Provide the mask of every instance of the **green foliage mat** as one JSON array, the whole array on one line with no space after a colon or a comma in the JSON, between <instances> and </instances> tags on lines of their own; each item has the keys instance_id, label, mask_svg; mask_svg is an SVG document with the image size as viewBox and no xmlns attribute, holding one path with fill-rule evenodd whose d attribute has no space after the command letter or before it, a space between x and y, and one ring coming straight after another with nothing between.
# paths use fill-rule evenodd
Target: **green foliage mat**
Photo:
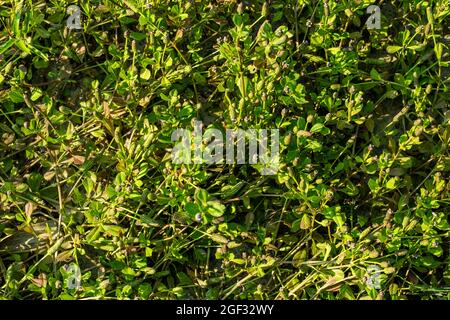
<instances>
[{"instance_id":1,"label":"green foliage mat","mask_svg":"<svg viewBox=\"0 0 450 320\"><path fill-rule=\"evenodd\" d=\"M450 291L449 236L450 189L449 179L450 101L450 8L447 0L361 1L253 0L239 4L231 0L79 1L0 0L0 297L7 299L215 299L448 299ZM191 129L196 118L212 129L280 129L280 167L276 175L260 175L260 165L173 165L171 135L177 128ZM368 7L373 4L381 7L380 29L367 29ZM79 5L82 29L68 29L68 5Z\"/></svg>"}]
</instances>

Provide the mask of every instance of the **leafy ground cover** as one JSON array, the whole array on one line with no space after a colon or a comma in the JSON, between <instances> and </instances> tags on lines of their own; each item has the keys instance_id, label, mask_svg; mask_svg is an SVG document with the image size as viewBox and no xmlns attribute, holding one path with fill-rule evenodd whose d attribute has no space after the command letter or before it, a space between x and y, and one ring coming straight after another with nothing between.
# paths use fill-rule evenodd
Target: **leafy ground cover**
<instances>
[{"instance_id":1,"label":"leafy ground cover","mask_svg":"<svg viewBox=\"0 0 450 320\"><path fill-rule=\"evenodd\" d=\"M449 228L450 190L449 183L450 99L450 8L447 0L363 1L256 0L239 3L232 0L211 1L109 0L54 1L0 0L0 297L6 299L448 299L450 295ZM258 165L173 165L171 133L178 128L191 129L196 118L210 128L280 129L280 167L276 175L261 176ZM67 28L69 5L80 6L81 30ZM367 29L369 5L378 5L381 13L380 29Z\"/></svg>"}]
</instances>

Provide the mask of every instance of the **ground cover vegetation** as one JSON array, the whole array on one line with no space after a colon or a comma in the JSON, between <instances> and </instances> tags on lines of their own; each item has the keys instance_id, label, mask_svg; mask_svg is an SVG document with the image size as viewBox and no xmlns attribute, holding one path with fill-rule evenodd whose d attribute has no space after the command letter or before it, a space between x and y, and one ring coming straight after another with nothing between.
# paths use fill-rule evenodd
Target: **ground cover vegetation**
<instances>
[{"instance_id":1,"label":"ground cover vegetation","mask_svg":"<svg viewBox=\"0 0 450 320\"><path fill-rule=\"evenodd\" d=\"M449 178L450 102L450 8L447 0L373 1L256 0L252 1L103 0L57 1L0 0L0 298L5 299L446 299L450 298L449 228L450 196ZM202 121L206 128L229 129L280 129L280 165L274 175L261 175L261 164L173 164L171 133L180 128L192 130L193 121ZM367 28L369 5L380 7L380 28ZM80 10L66 10L73 4Z\"/></svg>"}]
</instances>

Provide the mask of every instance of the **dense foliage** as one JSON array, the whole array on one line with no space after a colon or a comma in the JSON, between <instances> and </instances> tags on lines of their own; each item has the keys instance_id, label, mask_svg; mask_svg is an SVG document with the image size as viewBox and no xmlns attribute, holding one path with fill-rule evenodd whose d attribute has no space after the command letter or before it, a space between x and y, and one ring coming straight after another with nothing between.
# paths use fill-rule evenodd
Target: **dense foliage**
<instances>
[{"instance_id":1,"label":"dense foliage","mask_svg":"<svg viewBox=\"0 0 450 320\"><path fill-rule=\"evenodd\" d=\"M217 299L447 299L450 295L449 230L450 194L449 174L450 102L450 8L447 0L371 1L252 0L241 3L231 0L148 0L84 0L78 1L0 0L0 297L11 299ZM197 118L210 128L280 129L280 167L276 175L261 175L259 165L173 165L171 133L178 128L190 129ZM82 31L67 28L67 7L72 4L80 6ZM366 8L373 3L381 8L381 29L368 29ZM79 266L80 286L74 275Z\"/></svg>"}]
</instances>

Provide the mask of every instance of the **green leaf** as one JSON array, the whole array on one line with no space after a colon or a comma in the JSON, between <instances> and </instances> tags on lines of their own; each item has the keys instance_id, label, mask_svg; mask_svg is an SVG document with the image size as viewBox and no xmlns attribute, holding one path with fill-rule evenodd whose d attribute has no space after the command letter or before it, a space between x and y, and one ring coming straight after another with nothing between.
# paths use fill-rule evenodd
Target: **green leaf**
<instances>
[{"instance_id":1,"label":"green leaf","mask_svg":"<svg viewBox=\"0 0 450 320\"><path fill-rule=\"evenodd\" d=\"M380 75L376 69L372 68L370 72L370 75L372 79L377 81L381 81L382 79Z\"/></svg>"},{"instance_id":2,"label":"green leaf","mask_svg":"<svg viewBox=\"0 0 450 320\"><path fill-rule=\"evenodd\" d=\"M369 188L370 188L372 192L376 192L377 191L379 187L378 185L378 181L374 178L370 178L368 182Z\"/></svg>"},{"instance_id":3,"label":"green leaf","mask_svg":"<svg viewBox=\"0 0 450 320\"><path fill-rule=\"evenodd\" d=\"M11 91L9 94L9 99L14 103L23 103L24 101L23 94L21 90L19 89L18 89Z\"/></svg>"},{"instance_id":4,"label":"green leaf","mask_svg":"<svg viewBox=\"0 0 450 320\"><path fill-rule=\"evenodd\" d=\"M25 232L16 232L11 236L0 242L0 252L17 253L31 252L39 248L39 247L44 244L40 242L38 237L32 234Z\"/></svg>"},{"instance_id":5,"label":"green leaf","mask_svg":"<svg viewBox=\"0 0 450 320\"><path fill-rule=\"evenodd\" d=\"M355 196L359 194L359 189L349 180L348 180L345 187L342 191L349 195L350 196Z\"/></svg>"},{"instance_id":6,"label":"green leaf","mask_svg":"<svg viewBox=\"0 0 450 320\"><path fill-rule=\"evenodd\" d=\"M310 149L315 152L319 152L322 148L322 146L320 142L316 140L311 140L309 139L308 141L307 148Z\"/></svg>"},{"instance_id":7,"label":"green leaf","mask_svg":"<svg viewBox=\"0 0 450 320\"><path fill-rule=\"evenodd\" d=\"M131 38L136 40L139 41L145 40L146 38L147 37L145 33L135 32L131 32L130 34Z\"/></svg>"},{"instance_id":8,"label":"green leaf","mask_svg":"<svg viewBox=\"0 0 450 320\"><path fill-rule=\"evenodd\" d=\"M123 186L123 185L126 180L126 176L125 172L119 172L116 176L115 181L114 181L116 186Z\"/></svg>"},{"instance_id":9,"label":"green leaf","mask_svg":"<svg viewBox=\"0 0 450 320\"><path fill-rule=\"evenodd\" d=\"M233 22L236 26L240 26L241 25L243 20L242 21L242 16L239 14L234 14L232 18Z\"/></svg>"},{"instance_id":10,"label":"green leaf","mask_svg":"<svg viewBox=\"0 0 450 320\"><path fill-rule=\"evenodd\" d=\"M7 40L4 44L0 46L0 55L2 54L12 46L14 45L16 40L13 38L11 38Z\"/></svg>"},{"instance_id":11,"label":"green leaf","mask_svg":"<svg viewBox=\"0 0 450 320\"><path fill-rule=\"evenodd\" d=\"M219 202L217 201L210 201L206 204L208 204L207 209L207 211L211 216L216 217L220 217L224 214L225 210L225 206Z\"/></svg>"},{"instance_id":12,"label":"green leaf","mask_svg":"<svg viewBox=\"0 0 450 320\"><path fill-rule=\"evenodd\" d=\"M102 225L102 229L103 229L105 233L109 234L109 235L118 237L125 233L125 229L119 226L115 225Z\"/></svg>"},{"instance_id":13,"label":"green leaf","mask_svg":"<svg viewBox=\"0 0 450 320\"><path fill-rule=\"evenodd\" d=\"M151 71L146 68L142 70L140 74L140 78L141 78L145 80L149 80L151 76Z\"/></svg>"},{"instance_id":14,"label":"green leaf","mask_svg":"<svg viewBox=\"0 0 450 320\"><path fill-rule=\"evenodd\" d=\"M321 47L323 44L324 39L322 35L321 35L317 32L315 32L311 37L311 45L318 47Z\"/></svg>"},{"instance_id":15,"label":"green leaf","mask_svg":"<svg viewBox=\"0 0 450 320\"><path fill-rule=\"evenodd\" d=\"M402 46L388 46L386 50L389 54L392 54L402 49Z\"/></svg>"},{"instance_id":16,"label":"green leaf","mask_svg":"<svg viewBox=\"0 0 450 320\"><path fill-rule=\"evenodd\" d=\"M396 188L396 180L397 182L396 178L391 178L391 180L390 178L386 184L386 188L392 190Z\"/></svg>"},{"instance_id":17,"label":"green leaf","mask_svg":"<svg viewBox=\"0 0 450 320\"><path fill-rule=\"evenodd\" d=\"M310 131L310 132L314 133L321 132L321 131L324 127L325 126L321 123L318 123L314 124Z\"/></svg>"},{"instance_id":18,"label":"green leaf","mask_svg":"<svg viewBox=\"0 0 450 320\"><path fill-rule=\"evenodd\" d=\"M197 189L195 193L194 197L197 203L204 207L208 206L207 205L208 200L209 196L207 191L203 189Z\"/></svg>"},{"instance_id":19,"label":"green leaf","mask_svg":"<svg viewBox=\"0 0 450 320\"><path fill-rule=\"evenodd\" d=\"M438 61L440 61L442 57L443 51L443 44L441 43L437 43L434 49L435 51L436 56Z\"/></svg>"}]
</instances>

